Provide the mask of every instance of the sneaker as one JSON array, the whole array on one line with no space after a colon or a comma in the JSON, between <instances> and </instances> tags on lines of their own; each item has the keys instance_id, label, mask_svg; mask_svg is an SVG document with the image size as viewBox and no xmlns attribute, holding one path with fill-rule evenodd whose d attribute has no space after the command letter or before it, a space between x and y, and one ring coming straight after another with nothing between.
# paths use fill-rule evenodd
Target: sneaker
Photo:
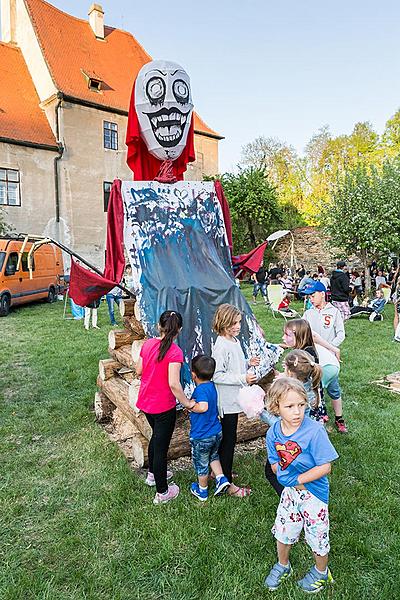
<instances>
[{"instance_id":1,"label":"sneaker","mask_svg":"<svg viewBox=\"0 0 400 600\"><path fill-rule=\"evenodd\" d=\"M208 498L208 490L201 490L198 483L196 482L195 482L191 484L190 492L195 496L201 501L203 502L207 500Z\"/></svg>"},{"instance_id":2,"label":"sneaker","mask_svg":"<svg viewBox=\"0 0 400 600\"><path fill-rule=\"evenodd\" d=\"M222 476L218 481L217 479L214 495L215 496L221 495L224 491L226 491L230 484L229 480L224 476Z\"/></svg>"},{"instance_id":3,"label":"sneaker","mask_svg":"<svg viewBox=\"0 0 400 600\"><path fill-rule=\"evenodd\" d=\"M160 504L164 504L174 499L178 496L180 491L179 487L175 483L171 483L168 487L168 489L166 493L165 494L161 494L157 492L153 500L153 504L157 505Z\"/></svg>"},{"instance_id":4,"label":"sneaker","mask_svg":"<svg viewBox=\"0 0 400 600\"><path fill-rule=\"evenodd\" d=\"M305 576L305 577L297 582L298 586L305 592L310 593L317 593L323 589L327 583L333 583L333 578L329 568L324 576L316 570L314 565Z\"/></svg>"},{"instance_id":5,"label":"sneaker","mask_svg":"<svg viewBox=\"0 0 400 600\"><path fill-rule=\"evenodd\" d=\"M272 591L276 590L284 580L292 575L292 569L290 563L285 567L280 564L281 563L276 563L272 568L269 574L266 578L264 582L265 587Z\"/></svg>"},{"instance_id":6,"label":"sneaker","mask_svg":"<svg viewBox=\"0 0 400 600\"><path fill-rule=\"evenodd\" d=\"M335 425L339 433L348 433L348 430L344 420L342 419L338 420L335 420Z\"/></svg>"},{"instance_id":7,"label":"sneaker","mask_svg":"<svg viewBox=\"0 0 400 600\"><path fill-rule=\"evenodd\" d=\"M150 472L148 472L145 482L149 487L154 487L156 484L154 476L154 474ZM171 471L167 470L167 481L171 480L173 476L173 474Z\"/></svg>"}]
</instances>

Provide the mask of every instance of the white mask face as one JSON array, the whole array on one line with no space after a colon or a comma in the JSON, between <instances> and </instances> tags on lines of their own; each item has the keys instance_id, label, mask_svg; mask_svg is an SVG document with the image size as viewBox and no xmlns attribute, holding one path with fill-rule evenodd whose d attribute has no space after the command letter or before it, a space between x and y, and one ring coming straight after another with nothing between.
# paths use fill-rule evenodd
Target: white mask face
<instances>
[{"instance_id":1,"label":"white mask face","mask_svg":"<svg viewBox=\"0 0 400 600\"><path fill-rule=\"evenodd\" d=\"M135 107L139 122L142 137L150 154L161 160L169 159L174 160L180 156L186 144L192 116L193 107L189 76L179 64L168 61L156 60L144 65L138 73L135 85Z\"/></svg>"}]
</instances>

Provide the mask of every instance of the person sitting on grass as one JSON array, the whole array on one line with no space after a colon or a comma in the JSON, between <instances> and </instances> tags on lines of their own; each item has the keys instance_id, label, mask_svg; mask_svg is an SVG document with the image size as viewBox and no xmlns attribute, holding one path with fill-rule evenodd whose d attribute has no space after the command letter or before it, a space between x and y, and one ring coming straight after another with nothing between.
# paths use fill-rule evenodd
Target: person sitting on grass
<instances>
[{"instance_id":1,"label":"person sitting on grass","mask_svg":"<svg viewBox=\"0 0 400 600\"><path fill-rule=\"evenodd\" d=\"M315 593L334 580L328 567L329 541L329 519L328 512L329 484L327 476L331 471L331 462L339 457L331 443L323 426L304 415L307 404L307 396L303 385L297 380L287 377L281 377L273 383L268 394L267 410L281 418L269 429L266 436L268 459L280 483L284 487L272 531L277 541L278 562L273 566L264 583L269 590L276 590L284 580L293 573L289 558L291 546L297 542L303 529L307 543L313 551L315 564L302 579L298 581L298 585L304 592Z\"/></svg>"},{"instance_id":2,"label":"person sitting on grass","mask_svg":"<svg viewBox=\"0 0 400 600\"><path fill-rule=\"evenodd\" d=\"M384 309L386 303L382 289L376 289L376 298L369 302L367 306L353 306L350 311L350 318L356 315L365 314L369 315L371 320L382 320L382 313ZM375 315L372 317L373 313Z\"/></svg>"},{"instance_id":3,"label":"person sitting on grass","mask_svg":"<svg viewBox=\"0 0 400 600\"><path fill-rule=\"evenodd\" d=\"M222 427L218 417L218 398L215 385L211 380L214 374L216 364L214 358L204 355L198 355L192 359L192 378L196 385L192 398L195 402L190 415L190 442L192 453L193 464L199 480L191 484L191 493L201 501L206 501L208 497L208 481L210 468L216 479L215 497L221 494L230 486L228 479L224 476L219 458L218 452L222 437Z\"/></svg>"}]
</instances>

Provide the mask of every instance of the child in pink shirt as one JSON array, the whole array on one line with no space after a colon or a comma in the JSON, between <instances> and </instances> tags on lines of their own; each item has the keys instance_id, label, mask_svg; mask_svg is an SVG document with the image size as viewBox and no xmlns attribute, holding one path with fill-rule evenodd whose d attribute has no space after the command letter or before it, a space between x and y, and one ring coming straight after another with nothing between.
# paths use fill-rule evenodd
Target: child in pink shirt
<instances>
[{"instance_id":1,"label":"child in pink shirt","mask_svg":"<svg viewBox=\"0 0 400 600\"><path fill-rule=\"evenodd\" d=\"M156 493L153 503L158 504L165 503L177 497L179 493L179 487L173 483L168 484L167 480L172 477L172 473L167 470L167 455L176 420L176 399L187 408L192 408L195 402L186 398L180 383L180 371L183 360L183 352L174 342L182 327L182 317L178 312L166 311L160 316L159 323L160 337L147 340L142 347L136 367L137 376L141 376L141 383L136 407L143 411L152 429L152 435L149 445L149 469L146 482L149 486L156 486Z\"/></svg>"}]
</instances>

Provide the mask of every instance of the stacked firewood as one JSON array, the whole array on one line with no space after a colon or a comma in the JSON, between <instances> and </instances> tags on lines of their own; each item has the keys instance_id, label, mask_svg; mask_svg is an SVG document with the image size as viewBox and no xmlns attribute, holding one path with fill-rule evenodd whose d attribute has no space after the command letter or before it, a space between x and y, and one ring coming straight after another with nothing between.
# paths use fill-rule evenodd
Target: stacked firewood
<instances>
[{"instance_id":1,"label":"stacked firewood","mask_svg":"<svg viewBox=\"0 0 400 600\"><path fill-rule=\"evenodd\" d=\"M136 406L140 384L135 371L135 364L139 357L141 348L146 338L144 330L141 324L135 300L131 299L123 299L120 303L120 312L123 319L124 329L110 331L108 340L109 346L108 350L110 358L99 361L99 372L97 383L99 389L95 397L95 411L97 421L110 423L117 432L115 439L125 442L125 454L140 467L147 466L148 454L148 445L151 435L151 429L144 414ZM185 456L190 454L189 434L190 426L187 412L183 410L178 410L176 425L169 449L168 457L172 459ZM238 434L238 442L256 438L264 434L267 427L257 419L248 419L242 413L239 417Z\"/></svg>"}]
</instances>

